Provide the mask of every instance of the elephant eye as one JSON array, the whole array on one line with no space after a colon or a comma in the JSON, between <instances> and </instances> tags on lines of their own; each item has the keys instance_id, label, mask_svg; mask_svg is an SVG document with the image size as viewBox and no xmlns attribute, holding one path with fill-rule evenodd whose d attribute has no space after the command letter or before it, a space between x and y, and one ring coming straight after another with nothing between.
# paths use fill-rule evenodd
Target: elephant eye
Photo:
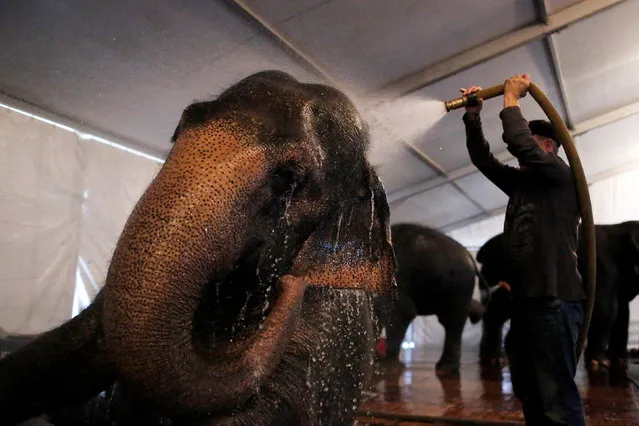
<instances>
[{"instance_id":1,"label":"elephant eye","mask_svg":"<svg viewBox=\"0 0 639 426\"><path fill-rule=\"evenodd\" d=\"M295 163L287 163L278 167L274 172L271 186L274 196L279 197L288 196L303 185L304 181L304 172L301 166Z\"/></svg>"}]
</instances>

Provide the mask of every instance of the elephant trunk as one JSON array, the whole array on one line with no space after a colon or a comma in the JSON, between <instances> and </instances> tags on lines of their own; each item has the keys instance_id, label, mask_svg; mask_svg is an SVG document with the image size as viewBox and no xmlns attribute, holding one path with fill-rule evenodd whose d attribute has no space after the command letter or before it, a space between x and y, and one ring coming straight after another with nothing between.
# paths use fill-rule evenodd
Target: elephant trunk
<instances>
[{"instance_id":1,"label":"elephant trunk","mask_svg":"<svg viewBox=\"0 0 639 426\"><path fill-rule=\"evenodd\" d=\"M193 341L194 317L206 285L220 281L231 270L246 246L245 236L261 204L255 197L264 192L261 188L269 171L267 150L254 143L248 145L246 135L239 135L235 123L211 123L205 132L187 131L176 143L163 168L135 207L118 242L108 273L105 289L104 314L105 341L122 381L140 400L158 407L167 415L206 413L225 409L240 403L251 395L276 366L299 317L304 288L297 278L283 277L279 282L279 296L260 330L244 341L226 343L207 352Z\"/></svg>"}]
</instances>

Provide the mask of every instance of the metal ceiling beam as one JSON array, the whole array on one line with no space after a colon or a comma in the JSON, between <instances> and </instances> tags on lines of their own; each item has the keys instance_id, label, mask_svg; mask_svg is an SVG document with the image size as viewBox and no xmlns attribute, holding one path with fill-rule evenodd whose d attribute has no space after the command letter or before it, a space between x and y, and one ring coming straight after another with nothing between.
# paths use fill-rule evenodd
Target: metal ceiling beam
<instances>
[{"instance_id":1,"label":"metal ceiling beam","mask_svg":"<svg viewBox=\"0 0 639 426\"><path fill-rule=\"evenodd\" d=\"M434 160L433 160L419 149L407 142L401 140L401 141L405 148L411 152L424 162L434 169L444 181L452 186L482 212L487 213L486 209L466 192L455 180L451 178L439 164Z\"/></svg>"},{"instance_id":2,"label":"metal ceiling beam","mask_svg":"<svg viewBox=\"0 0 639 426\"><path fill-rule=\"evenodd\" d=\"M573 129L570 133L573 138L584 134L588 132L639 113L639 100L628 105L600 115L575 125ZM388 195L389 203L392 205L418 194L448 183L448 180L442 181L441 178L435 178L392 193ZM451 172L447 173L447 178L454 181L479 172L472 164L470 164ZM515 159L508 151L503 151L495 156L500 161L505 162Z\"/></svg>"},{"instance_id":3,"label":"metal ceiling beam","mask_svg":"<svg viewBox=\"0 0 639 426\"><path fill-rule=\"evenodd\" d=\"M480 64L516 48L554 33L568 26L606 10L627 0L585 0L547 16L547 23L538 23L509 33L461 52L423 69L408 75L382 87L379 91L389 97L399 97L420 89L473 66Z\"/></svg>"},{"instance_id":4,"label":"metal ceiling beam","mask_svg":"<svg viewBox=\"0 0 639 426\"><path fill-rule=\"evenodd\" d=\"M478 173L478 171L474 165L470 164L447 174L446 180L441 181L441 177L427 180L427 181L416 184L404 189L388 194L389 203L392 205L414 196L418 194L458 180L473 174ZM505 162L514 158L508 151L503 151L495 157L500 161Z\"/></svg>"},{"instance_id":5,"label":"metal ceiling beam","mask_svg":"<svg viewBox=\"0 0 639 426\"><path fill-rule=\"evenodd\" d=\"M554 34L548 34L544 39L544 48L552 71L553 77L558 88L560 100L562 104L564 115L564 121L569 130L572 130L574 123L570 109L565 82L561 68L561 64L556 50L556 46L554 40ZM538 20L544 24L548 24L548 13L545 0L533 0Z\"/></svg>"},{"instance_id":6,"label":"metal ceiling beam","mask_svg":"<svg viewBox=\"0 0 639 426\"><path fill-rule=\"evenodd\" d=\"M639 160L633 161L616 166L610 169L605 170L592 176L587 185L591 186L596 183L607 179L620 174L639 168Z\"/></svg>"},{"instance_id":7,"label":"metal ceiling beam","mask_svg":"<svg viewBox=\"0 0 639 426\"><path fill-rule=\"evenodd\" d=\"M573 130L571 131L571 135L575 137L604 126L618 121L635 114L639 114L639 101L637 101L609 112L605 113L582 122L575 125Z\"/></svg>"},{"instance_id":8,"label":"metal ceiling beam","mask_svg":"<svg viewBox=\"0 0 639 426\"><path fill-rule=\"evenodd\" d=\"M311 57L308 53L288 39L272 25L264 19L244 0L225 0L231 7L257 26L262 28L275 41L283 47L285 51L295 59L301 62L308 68L319 76L326 80L326 82L350 95L347 88L339 81L333 78L328 71Z\"/></svg>"},{"instance_id":9,"label":"metal ceiling beam","mask_svg":"<svg viewBox=\"0 0 639 426\"><path fill-rule=\"evenodd\" d=\"M544 46L548 56L555 82L559 90L559 95L564 111L564 120L567 127L570 131L574 129L574 122L569 103L565 81L561 67L561 63L557 53L553 34L551 34L544 39Z\"/></svg>"}]
</instances>

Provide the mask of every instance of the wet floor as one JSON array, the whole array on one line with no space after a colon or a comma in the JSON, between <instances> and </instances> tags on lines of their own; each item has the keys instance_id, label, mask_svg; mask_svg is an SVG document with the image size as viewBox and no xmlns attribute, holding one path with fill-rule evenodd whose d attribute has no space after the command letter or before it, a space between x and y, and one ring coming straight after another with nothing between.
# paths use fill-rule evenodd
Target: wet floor
<instances>
[{"instance_id":1,"label":"wet floor","mask_svg":"<svg viewBox=\"0 0 639 426\"><path fill-rule=\"evenodd\" d=\"M460 378L438 378L434 372L434 365L439 351L430 351L430 355L422 350L414 349L401 354L405 364L405 369L387 369L379 373L374 386L361 407L356 425L387 425L404 426L428 424L432 425L469 424L500 425L524 425L520 405L513 393L508 369L483 368L478 365L476 352L463 353ZM605 426L639 425L639 400L632 385L627 380L611 381L606 372L589 376L581 364L576 378L584 402L588 425ZM639 363L630 367L639 377Z\"/></svg>"}]
</instances>

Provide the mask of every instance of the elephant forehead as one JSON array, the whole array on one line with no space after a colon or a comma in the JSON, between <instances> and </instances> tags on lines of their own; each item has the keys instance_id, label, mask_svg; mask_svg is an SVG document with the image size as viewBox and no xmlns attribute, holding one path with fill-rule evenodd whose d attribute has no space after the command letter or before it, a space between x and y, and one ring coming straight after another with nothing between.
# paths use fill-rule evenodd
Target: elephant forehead
<instances>
[{"instance_id":1,"label":"elephant forehead","mask_svg":"<svg viewBox=\"0 0 639 426\"><path fill-rule=\"evenodd\" d=\"M255 135L244 127L233 121L220 121L216 120L188 130L181 134L153 185L148 190L150 198L165 205L170 204L190 211L215 206L220 209L224 203L230 209L230 202L240 196L249 194L247 190L262 181L268 170L266 150L255 142Z\"/></svg>"},{"instance_id":2,"label":"elephant forehead","mask_svg":"<svg viewBox=\"0 0 639 426\"><path fill-rule=\"evenodd\" d=\"M260 153L265 156L265 150L259 146L259 125L249 120L225 119L217 119L192 128L187 129L176 142L175 149L175 155L183 164L182 169L191 166L197 166L201 173L208 170L218 172L228 169L225 173L235 174L236 165L243 164L255 168L261 168L264 163L247 163L249 159Z\"/></svg>"},{"instance_id":3,"label":"elephant forehead","mask_svg":"<svg viewBox=\"0 0 639 426\"><path fill-rule=\"evenodd\" d=\"M301 83L289 76L285 78L278 74L259 73L245 79L222 94L218 100L222 109L230 110L235 109L250 111L270 118L271 123L289 130L296 131L304 128L309 129L308 124L319 125L325 120L331 121L335 124L334 129L338 132L351 133L364 131L365 125L355 105L344 93L332 87L318 84L307 84Z\"/></svg>"}]
</instances>

